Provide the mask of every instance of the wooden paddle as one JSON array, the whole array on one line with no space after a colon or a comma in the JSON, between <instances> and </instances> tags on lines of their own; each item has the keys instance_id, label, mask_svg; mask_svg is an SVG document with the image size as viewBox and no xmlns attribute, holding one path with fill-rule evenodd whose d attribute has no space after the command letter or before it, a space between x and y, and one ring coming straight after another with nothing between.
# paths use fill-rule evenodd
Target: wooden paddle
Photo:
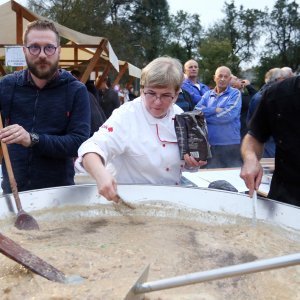
<instances>
[{"instance_id":1,"label":"wooden paddle","mask_svg":"<svg viewBox=\"0 0 300 300\"><path fill-rule=\"evenodd\" d=\"M6 144L1 141L1 144L3 155L5 162L8 174L10 184L13 196L15 200L17 209L18 211L17 218L15 222L16 229L17 228L21 230L39 230L39 227L37 221L30 215L23 210L19 196L18 192L17 185L14 175L10 159L8 149ZM3 126L1 114L0 115L0 129L3 129Z\"/></svg>"},{"instance_id":2,"label":"wooden paddle","mask_svg":"<svg viewBox=\"0 0 300 300\"><path fill-rule=\"evenodd\" d=\"M135 206L130 203L126 201L121 197L118 195L117 196L118 203L126 207L127 208L131 209L135 209Z\"/></svg>"},{"instance_id":3,"label":"wooden paddle","mask_svg":"<svg viewBox=\"0 0 300 300\"><path fill-rule=\"evenodd\" d=\"M66 283L66 278L64 274L43 260L22 247L12 240L0 233L0 252L6 256L20 264L26 268L39 275L49 280L57 282Z\"/></svg>"}]
</instances>

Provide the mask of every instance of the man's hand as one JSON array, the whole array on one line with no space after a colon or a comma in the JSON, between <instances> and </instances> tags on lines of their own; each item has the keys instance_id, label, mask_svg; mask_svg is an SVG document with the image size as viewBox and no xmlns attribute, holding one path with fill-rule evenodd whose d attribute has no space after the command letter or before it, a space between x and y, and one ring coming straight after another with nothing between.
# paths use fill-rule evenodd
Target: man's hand
<instances>
[{"instance_id":1,"label":"man's hand","mask_svg":"<svg viewBox=\"0 0 300 300\"><path fill-rule=\"evenodd\" d=\"M242 80L241 83L243 88L249 85L250 85L250 81L246 79Z\"/></svg>"},{"instance_id":2,"label":"man's hand","mask_svg":"<svg viewBox=\"0 0 300 300\"><path fill-rule=\"evenodd\" d=\"M258 160L254 161L250 160L246 160L243 165L240 173L240 177L244 180L245 184L249 190L249 194L251 198L253 195L254 190L258 190L263 174L263 169Z\"/></svg>"},{"instance_id":3,"label":"man's hand","mask_svg":"<svg viewBox=\"0 0 300 300\"><path fill-rule=\"evenodd\" d=\"M21 126L17 124L13 124L6 127L0 130L0 138L3 143L10 144L20 144L24 146L25 147L29 147L31 144L31 139L29 133Z\"/></svg>"}]
</instances>

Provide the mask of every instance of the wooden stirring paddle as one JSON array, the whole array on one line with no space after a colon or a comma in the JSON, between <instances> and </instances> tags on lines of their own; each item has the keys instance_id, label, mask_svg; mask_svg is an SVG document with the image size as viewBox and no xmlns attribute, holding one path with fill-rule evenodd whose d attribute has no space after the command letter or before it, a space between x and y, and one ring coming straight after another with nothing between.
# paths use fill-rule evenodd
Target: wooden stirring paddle
<instances>
[{"instance_id":1,"label":"wooden stirring paddle","mask_svg":"<svg viewBox=\"0 0 300 300\"><path fill-rule=\"evenodd\" d=\"M17 214L17 218L15 222L15 227L21 230L39 230L39 227L37 221L30 215L23 210L19 196L18 192L17 185L14 175L8 150L7 145L1 141L1 144L3 155L5 162L11 188L18 212ZM3 129L3 125L2 121L1 112L0 114L0 129Z\"/></svg>"}]
</instances>

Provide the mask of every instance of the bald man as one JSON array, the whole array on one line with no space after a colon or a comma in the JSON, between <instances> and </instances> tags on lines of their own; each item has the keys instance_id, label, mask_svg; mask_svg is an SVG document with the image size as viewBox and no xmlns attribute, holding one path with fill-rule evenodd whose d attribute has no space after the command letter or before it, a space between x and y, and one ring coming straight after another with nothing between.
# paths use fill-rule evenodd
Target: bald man
<instances>
[{"instance_id":1,"label":"bald man","mask_svg":"<svg viewBox=\"0 0 300 300\"><path fill-rule=\"evenodd\" d=\"M230 86L231 76L232 76L231 71L227 66L221 66L215 71L214 80L216 84L214 89L206 92L196 106L195 109L200 110L204 113L207 122L209 142L211 146L212 158L208 161L207 168L216 168L239 167L242 163L240 155L240 120L241 104L242 104L240 91Z\"/></svg>"},{"instance_id":2,"label":"bald man","mask_svg":"<svg viewBox=\"0 0 300 300\"><path fill-rule=\"evenodd\" d=\"M191 59L184 64L184 73L186 78L183 83L182 85L182 89L189 93L191 97L194 104L195 105L200 101L205 92L209 90L209 87L202 83L198 80L198 74L199 70L198 63L194 60Z\"/></svg>"}]
</instances>

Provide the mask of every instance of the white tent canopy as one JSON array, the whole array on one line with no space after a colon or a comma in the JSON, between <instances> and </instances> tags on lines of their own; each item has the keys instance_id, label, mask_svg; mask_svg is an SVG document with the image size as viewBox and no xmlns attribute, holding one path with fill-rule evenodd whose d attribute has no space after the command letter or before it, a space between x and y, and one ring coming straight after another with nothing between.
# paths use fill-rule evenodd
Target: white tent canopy
<instances>
[{"instance_id":1,"label":"white tent canopy","mask_svg":"<svg viewBox=\"0 0 300 300\"><path fill-rule=\"evenodd\" d=\"M21 44L20 39L17 35L18 28L25 28L29 22L35 19L48 19L34 13L16 2L12 0L0 5L0 45L12 45ZM106 38L87 35L76 31L55 22L54 23L61 37L63 37L71 41L73 45L92 45L94 46L103 44L106 45L101 48L106 50L101 52L99 58L101 58L109 61L114 68L119 72L119 66L127 64L127 68L130 76L140 78L141 70L131 64L124 61L119 61L114 51L109 42ZM76 56L78 60L91 60L96 52L97 48L90 47L85 49L77 48ZM69 60L70 62L75 59L75 51L71 48L64 48L63 46L61 54L61 60ZM0 47L0 56L4 56L4 49ZM22 19L18 15L15 11L21 11ZM18 22L22 22L22 24L18 24ZM70 66L73 63L69 63Z\"/></svg>"}]
</instances>

